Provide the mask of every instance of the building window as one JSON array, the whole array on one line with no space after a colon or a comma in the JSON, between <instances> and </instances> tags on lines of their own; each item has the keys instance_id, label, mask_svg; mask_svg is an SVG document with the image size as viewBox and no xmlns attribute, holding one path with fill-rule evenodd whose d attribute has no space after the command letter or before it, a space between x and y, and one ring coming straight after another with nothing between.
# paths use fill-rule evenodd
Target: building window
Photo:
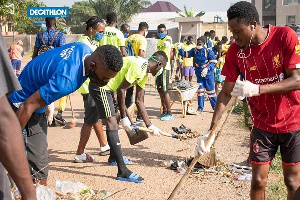
<instances>
[{"instance_id":1,"label":"building window","mask_svg":"<svg viewBox=\"0 0 300 200\"><path fill-rule=\"evenodd\" d=\"M296 20L296 16L294 15L290 16L287 16L287 25L295 24Z\"/></svg>"},{"instance_id":2,"label":"building window","mask_svg":"<svg viewBox=\"0 0 300 200\"><path fill-rule=\"evenodd\" d=\"M283 0L283 5L300 5L300 0Z\"/></svg>"},{"instance_id":3,"label":"building window","mask_svg":"<svg viewBox=\"0 0 300 200\"><path fill-rule=\"evenodd\" d=\"M276 0L263 0L263 10L266 11L275 11L276 7Z\"/></svg>"}]
</instances>

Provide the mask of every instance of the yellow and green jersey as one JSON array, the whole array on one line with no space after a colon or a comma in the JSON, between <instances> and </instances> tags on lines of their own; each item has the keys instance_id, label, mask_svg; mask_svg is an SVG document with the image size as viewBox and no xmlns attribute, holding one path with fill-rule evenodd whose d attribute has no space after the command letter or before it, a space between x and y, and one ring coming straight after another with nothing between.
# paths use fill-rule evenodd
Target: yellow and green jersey
<instances>
[{"instance_id":1,"label":"yellow and green jersey","mask_svg":"<svg viewBox=\"0 0 300 200\"><path fill-rule=\"evenodd\" d=\"M129 57L123 57L123 65L121 69L115 77L111 79L110 80L106 86L103 86L104 89L114 91L112 92L117 92L117 90L120 86L124 79L132 85L130 86L137 85L141 87L141 88L145 88L145 85L148 77L147 72L148 61L145 59L141 57L131 56L127 56Z\"/></svg>"},{"instance_id":2,"label":"yellow and green jersey","mask_svg":"<svg viewBox=\"0 0 300 200\"><path fill-rule=\"evenodd\" d=\"M138 55L140 49L144 51L145 52L146 52L147 46L147 39L143 36L139 34L134 34L130 36L126 39L126 44L125 44L127 47L128 42L132 42L131 43L134 53L135 56L139 56Z\"/></svg>"},{"instance_id":3,"label":"yellow and green jersey","mask_svg":"<svg viewBox=\"0 0 300 200\"><path fill-rule=\"evenodd\" d=\"M96 42L92 40L87 36L82 36L77 42L83 43L87 45L94 51L95 51L97 47ZM88 77L87 79L77 91L82 94L88 94L89 92L88 86L89 86L90 79Z\"/></svg>"},{"instance_id":4,"label":"yellow and green jersey","mask_svg":"<svg viewBox=\"0 0 300 200\"><path fill-rule=\"evenodd\" d=\"M189 67L193 66L193 59L195 58L191 57L193 58L183 58L183 65L181 66L185 67ZM189 44L185 43L182 45L182 49L185 51L187 51L191 50L191 49L196 47L195 43Z\"/></svg>"},{"instance_id":5,"label":"yellow and green jersey","mask_svg":"<svg viewBox=\"0 0 300 200\"><path fill-rule=\"evenodd\" d=\"M105 31L103 33L103 37L100 42L99 41L100 46L105 45L112 45L118 48L124 46L125 46L125 41L123 33L119 30L114 27L107 26L106 28L105 26Z\"/></svg>"},{"instance_id":6,"label":"yellow and green jersey","mask_svg":"<svg viewBox=\"0 0 300 200\"><path fill-rule=\"evenodd\" d=\"M171 70L170 59L171 45L169 47L164 46L164 44L163 43L168 40L170 40L170 42L172 45L172 39L171 37L167 35L167 36L162 39L159 39L158 42L157 47L158 51L164 51L166 54L168 58L168 62L165 68L167 70Z\"/></svg>"}]
</instances>

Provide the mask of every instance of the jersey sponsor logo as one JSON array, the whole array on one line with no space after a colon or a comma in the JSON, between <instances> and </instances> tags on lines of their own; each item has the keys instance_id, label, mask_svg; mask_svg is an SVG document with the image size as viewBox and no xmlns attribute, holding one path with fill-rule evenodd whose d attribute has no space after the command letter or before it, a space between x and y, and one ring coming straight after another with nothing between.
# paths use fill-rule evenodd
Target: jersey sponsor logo
<instances>
[{"instance_id":1,"label":"jersey sponsor logo","mask_svg":"<svg viewBox=\"0 0 300 200\"><path fill-rule=\"evenodd\" d=\"M116 33L112 32L108 32L104 31L103 35L104 33L104 36L112 37L116 36Z\"/></svg>"},{"instance_id":2,"label":"jersey sponsor logo","mask_svg":"<svg viewBox=\"0 0 300 200\"><path fill-rule=\"evenodd\" d=\"M295 48L295 54L300 55L300 45L296 45Z\"/></svg>"},{"instance_id":3,"label":"jersey sponsor logo","mask_svg":"<svg viewBox=\"0 0 300 200\"><path fill-rule=\"evenodd\" d=\"M278 75L276 74L275 76L271 77L269 77L261 79L255 79L255 83L257 84L261 84L274 83L281 81L284 79L284 74L282 73Z\"/></svg>"},{"instance_id":4,"label":"jersey sponsor logo","mask_svg":"<svg viewBox=\"0 0 300 200\"><path fill-rule=\"evenodd\" d=\"M280 58L279 54L277 55L273 58L275 64L275 68L277 68L281 67Z\"/></svg>"},{"instance_id":5,"label":"jersey sponsor logo","mask_svg":"<svg viewBox=\"0 0 300 200\"><path fill-rule=\"evenodd\" d=\"M63 50L60 54L61 57L66 60L68 59L74 50L75 46L70 46L72 47Z\"/></svg>"},{"instance_id":6,"label":"jersey sponsor logo","mask_svg":"<svg viewBox=\"0 0 300 200\"><path fill-rule=\"evenodd\" d=\"M144 62L141 67L142 71L143 70L147 67L148 63L146 62Z\"/></svg>"},{"instance_id":7,"label":"jersey sponsor logo","mask_svg":"<svg viewBox=\"0 0 300 200\"><path fill-rule=\"evenodd\" d=\"M250 71L254 71L257 70L257 66L252 66L251 68L250 66Z\"/></svg>"}]
</instances>

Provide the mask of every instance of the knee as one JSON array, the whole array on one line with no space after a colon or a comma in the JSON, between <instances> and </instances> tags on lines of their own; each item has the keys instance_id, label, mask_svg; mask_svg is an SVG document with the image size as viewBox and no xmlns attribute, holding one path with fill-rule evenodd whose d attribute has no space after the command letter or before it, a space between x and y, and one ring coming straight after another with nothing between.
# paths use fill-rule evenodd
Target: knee
<instances>
[{"instance_id":1,"label":"knee","mask_svg":"<svg viewBox=\"0 0 300 200\"><path fill-rule=\"evenodd\" d=\"M265 178L263 178L259 176L252 176L251 187L252 190L260 190L265 188L267 184L267 177Z\"/></svg>"},{"instance_id":2,"label":"knee","mask_svg":"<svg viewBox=\"0 0 300 200\"><path fill-rule=\"evenodd\" d=\"M284 176L284 181L288 191L296 191L300 185L300 183L297 181L298 179L292 176L286 176L285 178Z\"/></svg>"}]
</instances>

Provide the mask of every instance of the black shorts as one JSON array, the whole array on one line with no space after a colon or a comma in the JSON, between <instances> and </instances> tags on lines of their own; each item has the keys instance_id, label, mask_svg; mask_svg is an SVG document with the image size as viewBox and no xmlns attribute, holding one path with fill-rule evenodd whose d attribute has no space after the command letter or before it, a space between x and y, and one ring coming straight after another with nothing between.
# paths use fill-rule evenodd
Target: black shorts
<instances>
[{"instance_id":1,"label":"black shorts","mask_svg":"<svg viewBox=\"0 0 300 200\"><path fill-rule=\"evenodd\" d=\"M286 165L293 165L300 164L300 130L292 132L279 134L272 133L264 131L255 127L254 126L251 134L250 149L250 153L251 163L258 164L267 164L271 162L275 155L279 146L280 146L280 150L282 158L282 163Z\"/></svg>"},{"instance_id":2,"label":"black shorts","mask_svg":"<svg viewBox=\"0 0 300 200\"><path fill-rule=\"evenodd\" d=\"M48 164L48 152L47 147L48 149L47 136L47 122L46 118L45 113L33 113L27 123L23 130L23 134L25 142L26 152L30 170L32 175L33 175L33 179L46 179L48 176L49 167ZM15 112L17 111L17 108L11 104Z\"/></svg>"},{"instance_id":3,"label":"black shorts","mask_svg":"<svg viewBox=\"0 0 300 200\"><path fill-rule=\"evenodd\" d=\"M94 85L94 84L90 82L89 87L90 94L95 102L98 112L100 119L104 119L112 117L115 117L118 110L117 102L114 97L114 93L112 91L104 89Z\"/></svg>"},{"instance_id":4,"label":"black shorts","mask_svg":"<svg viewBox=\"0 0 300 200\"><path fill-rule=\"evenodd\" d=\"M157 77L156 82L158 92L167 92L168 90L169 78L170 70L165 70Z\"/></svg>"},{"instance_id":5,"label":"black shorts","mask_svg":"<svg viewBox=\"0 0 300 200\"><path fill-rule=\"evenodd\" d=\"M97 123L99 120L98 112L96 106L96 105L90 94L82 94L83 98L84 106L84 115L85 113L84 119L84 123L92 123L90 124Z\"/></svg>"}]
</instances>

